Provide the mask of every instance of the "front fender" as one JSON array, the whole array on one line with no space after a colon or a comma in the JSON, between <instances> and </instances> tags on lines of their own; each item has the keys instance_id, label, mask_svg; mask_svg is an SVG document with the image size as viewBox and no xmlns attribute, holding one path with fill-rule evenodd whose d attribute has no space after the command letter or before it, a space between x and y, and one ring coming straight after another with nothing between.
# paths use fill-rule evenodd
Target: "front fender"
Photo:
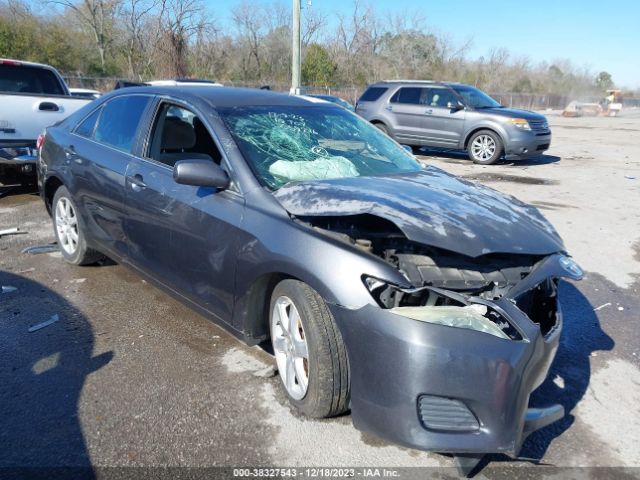
<instances>
[{"instance_id":1,"label":"front fender","mask_svg":"<svg viewBox=\"0 0 640 480\"><path fill-rule=\"evenodd\" d=\"M486 120L478 123L473 123L471 128L468 128L463 137L464 141L461 147L466 149L468 142L473 134L480 130L488 129L493 131L497 133L500 137L502 141L503 145L505 145L509 138L509 135L504 125L500 122L492 120Z\"/></svg>"}]
</instances>

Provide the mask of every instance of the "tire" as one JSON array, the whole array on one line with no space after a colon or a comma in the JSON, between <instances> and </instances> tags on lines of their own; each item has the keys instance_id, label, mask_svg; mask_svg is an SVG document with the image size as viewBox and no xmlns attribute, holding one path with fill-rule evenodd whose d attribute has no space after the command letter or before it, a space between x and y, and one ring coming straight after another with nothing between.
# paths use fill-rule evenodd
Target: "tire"
<instances>
[{"instance_id":1,"label":"tire","mask_svg":"<svg viewBox=\"0 0 640 480\"><path fill-rule=\"evenodd\" d=\"M52 216L54 232L63 258L69 263L76 265L87 265L95 263L104 256L100 253L87 247L83 226L81 219L77 214L78 210L76 205L65 186L60 186L56 191L52 203Z\"/></svg>"},{"instance_id":2,"label":"tire","mask_svg":"<svg viewBox=\"0 0 640 480\"><path fill-rule=\"evenodd\" d=\"M290 401L299 411L312 418L324 418L338 415L348 410L350 389L347 353L340 333L334 320L324 301L317 292L304 283L297 280L287 279L276 285L271 297L269 319L271 338L282 385ZM288 332L292 329L294 341L288 340ZM302 346L302 341L306 346L306 359ZM285 331L282 325L283 321L289 330Z\"/></svg>"},{"instance_id":3,"label":"tire","mask_svg":"<svg viewBox=\"0 0 640 480\"><path fill-rule=\"evenodd\" d=\"M372 124L382 132L387 135L389 135L389 132L387 127L383 123L377 122Z\"/></svg>"},{"instance_id":4,"label":"tire","mask_svg":"<svg viewBox=\"0 0 640 480\"><path fill-rule=\"evenodd\" d=\"M503 152L503 143L499 135L490 130L480 130L473 135L469 140L467 148L467 152L469 157L474 163L484 165L490 165L496 163L500 158Z\"/></svg>"}]
</instances>

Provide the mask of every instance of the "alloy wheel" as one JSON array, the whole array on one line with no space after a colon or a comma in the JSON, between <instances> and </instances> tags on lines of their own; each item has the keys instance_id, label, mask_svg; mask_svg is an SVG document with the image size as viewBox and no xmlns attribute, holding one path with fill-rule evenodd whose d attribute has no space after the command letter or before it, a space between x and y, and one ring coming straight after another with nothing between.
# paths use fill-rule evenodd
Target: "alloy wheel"
<instances>
[{"instance_id":1,"label":"alloy wheel","mask_svg":"<svg viewBox=\"0 0 640 480\"><path fill-rule=\"evenodd\" d=\"M309 361L308 348L306 336L298 310L290 298L282 296L275 301L271 317L271 333L272 343L280 376L289 395L296 400L304 398L307 392L309 381Z\"/></svg>"},{"instance_id":2,"label":"alloy wheel","mask_svg":"<svg viewBox=\"0 0 640 480\"><path fill-rule=\"evenodd\" d=\"M67 254L72 255L77 251L79 237L78 230L78 222L76 213L70 200L65 197L60 197L56 205L55 214L56 231L59 244Z\"/></svg>"},{"instance_id":3,"label":"alloy wheel","mask_svg":"<svg viewBox=\"0 0 640 480\"><path fill-rule=\"evenodd\" d=\"M496 151L496 144L494 140L491 136L487 135L478 135L473 141L471 149L472 150L472 154L476 160L482 161L486 161L493 157Z\"/></svg>"}]
</instances>

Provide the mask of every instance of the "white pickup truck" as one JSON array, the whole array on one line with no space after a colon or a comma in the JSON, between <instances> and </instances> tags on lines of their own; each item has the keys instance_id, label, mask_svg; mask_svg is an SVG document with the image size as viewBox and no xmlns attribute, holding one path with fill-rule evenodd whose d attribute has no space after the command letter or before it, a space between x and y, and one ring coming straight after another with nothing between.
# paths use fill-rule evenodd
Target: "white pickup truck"
<instances>
[{"instance_id":1,"label":"white pickup truck","mask_svg":"<svg viewBox=\"0 0 640 480\"><path fill-rule=\"evenodd\" d=\"M45 128L58 122L88 103L90 100L71 96L68 87L58 72L53 68L46 65L0 58L0 184L23 183L35 183L36 179L35 163L37 158L36 145L38 136Z\"/></svg>"}]
</instances>

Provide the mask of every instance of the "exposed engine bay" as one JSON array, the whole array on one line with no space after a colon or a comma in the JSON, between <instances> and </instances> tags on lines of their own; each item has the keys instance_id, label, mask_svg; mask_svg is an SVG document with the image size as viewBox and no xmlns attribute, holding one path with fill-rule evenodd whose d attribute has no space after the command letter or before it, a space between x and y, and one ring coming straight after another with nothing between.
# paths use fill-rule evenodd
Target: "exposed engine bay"
<instances>
[{"instance_id":1,"label":"exposed engine bay","mask_svg":"<svg viewBox=\"0 0 640 480\"><path fill-rule=\"evenodd\" d=\"M516 340L521 339L517 329L506 317L493 307L491 302L506 296L533 321L539 325L544 336L556 325L556 302L557 278L548 278L514 297L507 294L530 274L537 264L547 256L541 255L515 254L489 254L474 258L457 253L416 243L409 240L393 222L370 214L348 216L320 217L296 217L299 221L324 234L381 258L395 267L406 277L414 288L404 289L375 278L364 278L365 283L380 307L400 312L404 315L419 319L429 314L423 307L449 307L462 307L491 321L503 334L494 331L494 335ZM459 321L473 320L460 317Z\"/></svg>"}]
</instances>

